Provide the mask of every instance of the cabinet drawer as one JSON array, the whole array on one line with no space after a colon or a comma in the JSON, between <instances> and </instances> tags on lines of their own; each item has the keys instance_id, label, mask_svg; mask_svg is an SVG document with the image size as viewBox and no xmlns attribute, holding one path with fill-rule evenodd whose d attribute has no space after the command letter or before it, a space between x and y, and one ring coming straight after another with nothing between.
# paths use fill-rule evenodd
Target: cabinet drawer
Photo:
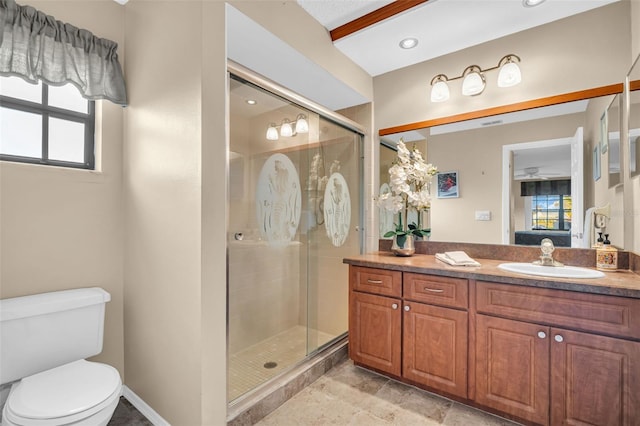
<instances>
[{"instance_id":1,"label":"cabinet drawer","mask_svg":"<svg viewBox=\"0 0 640 426\"><path fill-rule=\"evenodd\" d=\"M405 299L443 306L467 309L468 305L468 281L465 279L435 276L411 273L405 273L403 287Z\"/></svg>"},{"instance_id":2,"label":"cabinet drawer","mask_svg":"<svg viewBox=\"0 0 640 426\"><path fill-rule=\"evenodd\" d=\"M477 282L477 312L555 326L560 326L580 330L632 338L640 338L640 299L631 299L613 296L590 294L558 290L508 285L486 282Z\"/></svg>"},{"instance_id":3,"label":"cabinet drawer","mask_svg":"<svg viewBox=\"0 0 640 426\"><path fill-rule=\"evenodd\" d=\"M402 281L402 272L380 269L354 266L350 266L350 285L352 290L396 297L401 297Z\"/></svg>"}]
</instances>

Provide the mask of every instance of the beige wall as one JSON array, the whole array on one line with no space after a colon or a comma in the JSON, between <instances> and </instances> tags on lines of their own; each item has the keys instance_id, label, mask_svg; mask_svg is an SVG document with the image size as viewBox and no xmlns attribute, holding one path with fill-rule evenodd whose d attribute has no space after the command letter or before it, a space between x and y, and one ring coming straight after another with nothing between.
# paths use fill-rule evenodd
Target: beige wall
<instances>
[{"instance_id":1,"label":"beige wall","mask_svg":"<svg viewBox=\"0 0 640 426\"><path fill-rule=\"evenodd\" d=\"M541 141L572 137L579 126L584 126L584 118L581 113L565 116L477 129L428 137L428 160L436 164L441 172L458 171L460 197L451 199L437 199L434 186L431 214L433 240L500 244L502 240L502 150L504 145ZM491 221L475 221L475 210L487 210L491 212ZM519 185L514 185L513 191L514 199L519 199Z\"/></svg>"},{"instance_id":2,"label":"beige wall","mask_svg":"<svg viewBox=\"0 0 640 426\"><path fill-rule=\"evenodd\" d=\"M125 254L125 361L127 365L126 383L169 422L181 425L224 424L226 417L226 202L226 89L224 41L224 2L153 2L133 1L126 5L127 79L130 89L131 105L127 111L125 133L125 177L124 182L126 229ZM371 82L342 55L329 54L330 42L321 27L293 3L249 1L237 3L237 8L307 55L325 51L315 59L324 68L340 74L348 85L371 91ZM273 19L300 23L275 30ZM169 20L173 23L171 33L166 31Z\"/></svg>"},{"instance_id":3,"label":"beige wall","mask_svg":"<svg viewBox=\"0 0 640 426\"><path fill-rule=\"evenodd\" d=\"M96 128L96 144L103 146L97 159L101 166L99 171L76 170L6 162L0 162L0 298L5 298L73 288L96 286L102 287L111 294L111 300L107 305L103 353L95 359L115 366L124 379L123 336L123 275L122 256L123 234L122 205L122 137L123 109L109 102L97 101L96 106L99 119ZM118 42L121 62L124 55L124 11L116 2L104 0L81 3L74 1L28 1L30 5L73 25L90 29L94 34Z\"/></svg>"},{"instance_id":4,"label":"beige wall","mask_svg":"<svg viewBox=\"0 0 640 426\"><path fill-rule=\"evenodd\" d=\"M226 329L225 308L226 304L224 238L225 206L218 201L226 199L225 154L226 127L225 123L226 73L224 48L224 5L219 3L189 2L132 2L126 8L127 46L127 78L131 105L127 110L124 184L126 228L125 259L125 361L128 367L127 385L170 423L189 425L222 423L226 416ZM171 31L167 31L167 22L172 22Z\"/></svg>"},{"instance_id":5,"label":"beige wall","mask_svg":"<svg viewBox=\"0 0 640 426\"><path fill-rule=\"evenodd\" d=\"M337 78L347 84L368 99L373 99L373 89L371 77L361 68L350 60L333 46L328 31L316 21L294 1L270 0L233 0L228 3L314 62L318 64Z\"/></svg>"},{"instance_id":6,"label":"beige wall","mask_svg":"<svg viewBox=\"0 0 640 426\"><path fill-rule=\"evenodd\" d=\"M622 82L628 68L629 59L628 54L631 45L628 19L630 4L624 1L522 32L386 74L374 78L376 128L385 128L507 104ZM441 171L457 169L460 173L461 195L460 199L436 200L432 210L433 238L460 241L477 241L486 237L485 242L500 242L500 215L501 203L500 199L488 200L483 194L494 182L489 178L495 173L501 174L500 159L475 150L474 143L455 140L439 154L430 143L428 161L434 163ZM500 58L509 53L513 53L522 57L523 83L511 89L498 89L495 84L496 72L488 73L486 91L478 97L464 97L459 94L460 82L451 82L452 96L448 102L437 104L431 103L428 98L430 80L435 74L443 73L456 77L469 64L478 64L484 67L494 66ZM476 209L491 209L494 214L490 222L469 222L467 217ZM589 177L591 160L585 147L585 184ZM470 224L467 229L450 229L450 222ZM439 227L447 227L446 235L439 236ZM496 152L496 146L490 145L490 149ZM504 143L496 140L495 145Z\"/></svg>"}]
</instances>

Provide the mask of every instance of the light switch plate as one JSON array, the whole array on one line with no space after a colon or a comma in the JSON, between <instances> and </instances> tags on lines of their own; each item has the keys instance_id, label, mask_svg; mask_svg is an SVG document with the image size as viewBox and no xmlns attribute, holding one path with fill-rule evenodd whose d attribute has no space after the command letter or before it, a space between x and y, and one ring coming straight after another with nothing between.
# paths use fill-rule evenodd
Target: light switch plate
<instances>
[{"instance_id":1,"label":"light switch plate","mask_svg":"<svg viewBox=\"0 0 640 426\"><path fill-rule=\"evenodd\" d=\"M478 221L490 221L491 219L491 212L489 211L475 211L475 220Z\"/></svg>"}]
</instances>

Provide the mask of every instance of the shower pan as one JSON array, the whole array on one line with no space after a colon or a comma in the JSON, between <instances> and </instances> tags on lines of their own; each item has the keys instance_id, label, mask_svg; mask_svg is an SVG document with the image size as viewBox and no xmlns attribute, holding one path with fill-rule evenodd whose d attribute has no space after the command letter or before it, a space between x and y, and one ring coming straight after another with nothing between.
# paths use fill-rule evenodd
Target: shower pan
<instances>
[{"instance_id":1,"label":"shower pan","mask_svg":"<svg viewBox=\"0 0 640 426\"><path fill-rule=\"evenodd\" d=\"M348 266L341 263L343 258L361 252L364 239L361 231L362 211L362 132L355 123L299 97L243 69L231 68L229 77L230 127L228 162L228 226L227 230L228 264L228 399L231 403L298 365L310 356L345 335L348 327Z\"/></svg>"}]
</instances>

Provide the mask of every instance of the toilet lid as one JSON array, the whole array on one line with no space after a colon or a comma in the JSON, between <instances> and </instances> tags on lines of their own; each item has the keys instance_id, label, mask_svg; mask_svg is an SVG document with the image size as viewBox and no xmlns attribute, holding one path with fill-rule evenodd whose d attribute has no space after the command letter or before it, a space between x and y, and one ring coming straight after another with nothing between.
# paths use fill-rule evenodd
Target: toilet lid
<instances>
[{"instance_id":1,"label":"toilet lid","mask_svg":"<svg viewBox=\"0 0 640 426\"><path fill-rule=\"evenodd\" d=\"M88 410L100 404L121 388L120 376L116 369L108 365L80 360L24 378L13 388L7 402L12 413L23 418L40 419L50 419L68 416Z\"/></svg>"}]
</instances>

